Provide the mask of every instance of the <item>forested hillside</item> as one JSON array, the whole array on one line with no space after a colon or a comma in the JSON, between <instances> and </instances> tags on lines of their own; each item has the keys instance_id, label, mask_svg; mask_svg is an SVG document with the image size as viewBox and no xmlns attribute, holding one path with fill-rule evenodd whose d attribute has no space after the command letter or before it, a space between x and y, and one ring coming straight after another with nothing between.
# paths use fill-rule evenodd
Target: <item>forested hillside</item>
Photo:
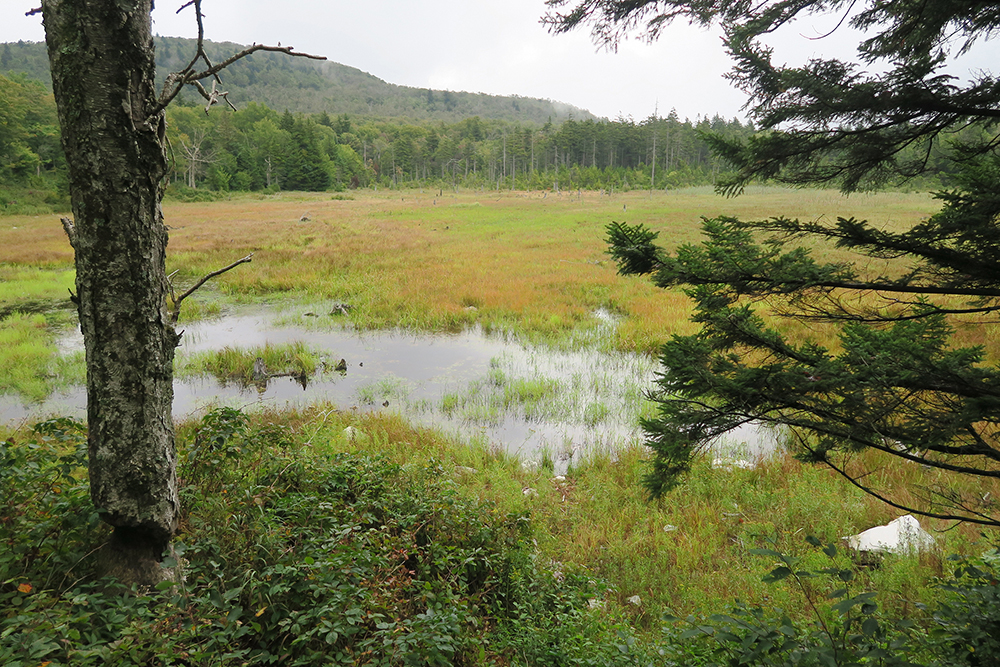
<instances>
[{"instance_id":1,"label":"forested hillside","mask_svg":"<svg viewBox=\"0 0 1000 667\"><path fill-rule=\"evenodd\" d=\"M516 122L534 123L557 122L570 117L582 120L594 117L587 111L549 100L423 89L390 84L360 70L337 63L294 58L279 53L259 52L231 65L223 75L224 87L240 105L253 101L280 111L361 115L369 117L454 121L473 116ZM0 73L18 72L49 85L48 61L43 43L19 42L0 45ZM183 68L195 51L195 39L157 37L155 41L158 76L161 83L168 73ZM237 44L207 42L206 49L213 61L218 62L244 48ZM186 99L193 100L198 96L189 91Z\"/></svg>"},{"instance_id":2,"label":"forested hillside","mask_svg":"<svg viewBox=\"0 0 1000 667\"><path fill-rule=\"evenodd\" d=\"M167 111L171 154L169 182L174 196L191 197L210 191L336 190L360 187L469 187L489 189L660 189L712 183L721 166L698 133L709 130L742 136L753 129L723 118L682 120L673 113L640 121L556 117L550 102L425 91L390 86L362 72L341 66L318 69L309 61L264 53L237 64L224 80L240 110L217 107L206 113L202 101L191 96L177 100ZM0 210L10 213L43 213L67 208L65 178L53 101L44 82L48 71L44 51L39 44L6 44L0 47L0 61L8 65L7 75L0 76ZM179 67L191 44L179 39L162 40L158 53L168 70ZM348 104L323 105L333 80L343 87ZM290 101L319 103L319 112L292 111ZM399 94L375 99L375 91L390 89ZM363 104L377 113L343 111ZM221 54L230 52L236 45L213 45ZM504 118L503 105L521 112ZM268 96L288 104L266 104ZM405 117L389 109L410 109Z\"/></svg>"},{"instance_id":3,"label":"forested hillside","mask_svg":"<svg viewBox=\"0 0 1000 667\"><path fill-rule=\"evenodd\" d=\"M173 181L189 188L207 188L215 190L317 190L375 186L388 187L411 186L470 187L493 189L597 189L664 188L711 183L720 166L697 133L703 129L745 134L748 128L719 118L692 123L675 117L647 119L644 123L570 120L538 126L472 117L453 123L436 122L406 123L389 120L357 120L348 115L282 113L254 103L238 111L215 110L206 116L202 107L178 105L168 110L168 131L175 152Z\"/></svg>"}]
</instances>

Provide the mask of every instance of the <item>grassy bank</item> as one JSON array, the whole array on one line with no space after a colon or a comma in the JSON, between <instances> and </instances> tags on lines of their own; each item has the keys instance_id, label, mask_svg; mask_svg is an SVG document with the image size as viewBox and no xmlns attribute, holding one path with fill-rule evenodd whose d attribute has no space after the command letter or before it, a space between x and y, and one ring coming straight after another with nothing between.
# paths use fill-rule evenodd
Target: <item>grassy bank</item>
<instances>
[{"instance_id":1,"label":"grassy bank","mask_svg":"<svg viewBox=\"0 0 1000 667\"><path fill-rule=\"evenodd\" d=\"M838 629L851 621L825 597L837 587L870 597L854 616L884 629L870 640L899 657L927 662L949 658L957 631L923 610L955 609L956 595L933 584L954 571L944 554L987 549L975 531L962 528L938 535L936 549L922 555L888 557L862 568L841 550L831 557L805 541L810 534L826 545L863 523L892 514L824 471L781 458L755 470L698 467L683 488L664 502L649 504L638 487L644 453L639 449L587 462L562 479L481 447L455 442L387 415L358 416L323 405L301 412L247 415L231 409L218 410L179 428L183 510L177 557L185 562L187 580L178 587L130 592L93 577L92 549L107 535L86 495L83 428L66 420L45 423L33 433L17 433L0 447L0 485L7 501L0 527L0 658L5 665L247 665L266 664L595 665L712 664L732 653L723 636L724 617L703 618L733 608L735 599L813 659L819 650L808 638L821 622ZM781 560L796 558L799 573L819 572L800 586L761 581ZM997 611L964 598L965 613L988 631ZM923 482L920 471L899 471L892 483L909 486ZM773 664L792 649L766 651L751 664ZM664 613L701 618L696 624L663 621ZM902 615L914 623L905 631L891 622ZM860 635L845 650L867 646Z\"/></svg>"},{"instance_id":2,"label":"grassy bank","mask_svg":"<svg viewBox=\"0 0 1000 667\"><path fill-rule=\"evenodd\" d=\"M840 651L840 663L894 664L887 655L921 664L971 664L969 645L988 656L997 616L995 574L983 563L949 590L938 585L960 573L948 556L975 557L994 548L996 539L971 527L924 520L937 542L931 551L859 563L839 547L842 538L899 515L827 471L780 455L751 470L701 461L679 489L652 503L641 488L648 455L640 446L592 456L557 478L549 462L532 468L478 441L460 443L386 413L363 414L334 405L303 410L244 414L226 407L178 427L183 520L178 553L188 573L184 585L160 591L125 591L94 577L92 551L107 535L87 496L83 427L63 419L4 435L0 465L0 663L8 665L470 664L474 665L827 664L823 651ZM827 191L758 190L736 200L720 200L706 189L648 195L508 193L358 193L351 199L296 195L166 205L171 267L179 287L252 251L254 262L220 277L188 313L211 316L236 303L259 302L313 309L317 326L407 327L447 332L475 324L566 347L649 351L672 332L689 332L687 299L617 275L604 254L603 227L610 219L651 225L669 245L698 240L698 215L860 216L887 225L910 224L935 210L924 195L885 194L846 199ZM42 396L58 382L79 381L80 359L62 368L50 339L67 312L47 310L72 285L69 248L56 218L11 216L0 227L0 337L0 391ZM533 416L572 413L596 429L615 406L564 403L564 394L591 388L494 371L477 385L442 397L443 410L487 421L512 410ZM181 373L212 373L221 381L251 382L257 357L269 372L311 374L317 355L302 346L229 350L188 359ZM861 461L888 494L934 494L935 474L920 467L870 458ZM965 342L995 343L978 327L961 332ZM975 488L986 504L1000 488ZM591 315L599 308L618 316L602 322Z\"/></svg>"}]
</instances>

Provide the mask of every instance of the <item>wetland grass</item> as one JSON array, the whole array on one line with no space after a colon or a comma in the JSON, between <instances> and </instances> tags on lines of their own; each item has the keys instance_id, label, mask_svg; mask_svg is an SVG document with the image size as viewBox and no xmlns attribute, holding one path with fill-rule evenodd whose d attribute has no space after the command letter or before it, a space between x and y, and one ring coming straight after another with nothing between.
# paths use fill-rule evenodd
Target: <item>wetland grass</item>
<instances>
[{"instance_id":1,"label":"wetland grass","mask_svg":"<svg viewBox=\"0 0 1000 667\"><path fill-rule=\"evenodd\" d=\"M611 344L618 349L651 352L671 333L691 333L689 300L679 292L658 290L641 279L621 278L605 254L604 228L611 220L648 224L667 247L699 241L701 215L735 215L750 219L778 215L810 219L852 216L891 226L911 224L935 211L935 203L926 195L892 193L844 197L833 191L753 188L737 199L721 199L705 187L673 192L564 195L516 192L503 194L466 192L439 198L427 193L354 192L352 200L332 200L325 194L285 194L268 197L239 197L210 203L164 203L165 219L171 230L168 264L178 288L253 251L255 261L212 281L224 298L241 302L332 300L352 304L351 322L362 328L398 327L451 332L477 324L487 330L515 330L539 341L554 342L589 324L594 310L603 309L622 316ZM56 217L8 216L0 227L0 265L54 269L71 266L72 254ZM830 258L847 257L842 251L831 251Z\"/></svg>"},{"instance_id":2,"label":"wetland grass","mask_svg":"<svg viewBox=\"0 0 1000 667\"><path fill-rule=\"evenodd\" d=\"M186 357L179 364L178 372L179 376L204 374L213 375L221 385L233 382L246 386L267 382L268 377L289 376L308 378L315 374L320 364L320 354L311 350L302 341L285 344L268 344L249 349L227 346L220 350L193 354Z\"/></svg>"},{"instance_id":3,"label":"wetland grass","mask_svg":"<svg viewBox=\"0 0 1000 667\"><path fill-rule=\"evenodd\" d=\"M219 277L213 285L222 302L350 303L349 322L359 328L406 327L448 332L477 324L485 330L513 332L554 345L651 352L671 333L691 333L688 301L682 294L654 289L645 281L619 277L604 254L604 227L610 220L647 223L669 245L699 241L698 216L724 214L755 218L779 214L810 219L835 216L866 218L879 225L911 225L937 208L926 195L884 194L844 198L835 192L759 189L735 200L719 199L706 190L563 197L533 193L466 193L438 198L416 193L356 193L351 200L331 200L327 194L244 198L208 203L165 203L171 234L169 264L182 284L254 251L254 263ZM309 409L253 413L247 418L281 457L293 446L318 457L372 455L440 479L451 493L486 503L486 512L530 525L533 564L608 583L590 618L623 619L639 632L656 635L661 612L706 613L727 611L735 599L805 618L808 605L800 589L761 583L773 562L752 553L763 546L799 556L808 567L826 566L803 539L809 534L829 543L895 517L897 513L858 491L829 471L780 454L752 470L716 468L701 460L680 488L652 503L640 483L647 471L648 451L637 445L587 454L558 479L548 463L532 467L478 439L459 443L434 430L417 428L389 411L367 413L318 404ZM601 429L621 408L593 398L593 378L547 376L532 370L517 373L495 368L474 391L445 393L440 402L445 412L485 421L499 419L506 411L579 420L591 429ZM980 554L992 545L975 528L922 519L938 542L930 554L885 557L878 568L861 570L861 586L879 593L885 611L903 614L942 595L930 582L948 570L944 559L949 553ZM50 218L6 217L0 227L0 264L9 276L58 273L70 265L71 252L54 215ZM309 465L301 462L250 488L235 480L213 499L224 517L228 501L252 510L236 537L249 554L257 538L248 527L262 515L267 487L286 475L306 479ZM897 494L935 488L934 472L868 454L858 460L880 487ZM243 376L263 350L235 351L183 361L182 372L214 368L218 378ZM49 330L46 316L9 316L0 331L42 334ZM407 400L403 391L390 382L362 389L359 400ZM267 368L307 368L312 352L284 349ZM382 575L386 588L410 576L397 570L408 554L402 548ZM995 334L981 326L961 330L964 339L993 347ZM36 370L0 367L5 376L43 374L52 357L38 352ZM623 394L648 413L638 381ZM179 441L190 447L197 423L180 424ZM987 500L1000 492L979 483L965 490ZM195 515L184 528L194 535L212 522ZM600 308L617 316L612 324L596 321L592 313ZM827 331L803 327L801 333L829 342ZM284 534L274 539L272 555L290 547ZM12 291L0 305L15 305L24 298ZM840 552L838 565L851 566L848 554ZM607 368L612 375L634 372L624 368Z\"/></svg>"}]
</instances>

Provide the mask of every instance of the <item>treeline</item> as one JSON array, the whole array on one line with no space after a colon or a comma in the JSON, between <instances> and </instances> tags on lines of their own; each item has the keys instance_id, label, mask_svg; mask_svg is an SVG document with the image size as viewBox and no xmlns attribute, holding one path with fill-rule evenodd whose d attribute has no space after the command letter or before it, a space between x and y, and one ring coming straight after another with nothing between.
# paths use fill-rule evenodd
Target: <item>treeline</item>
<instances>
[{"instance_id":1,"label":"treeline","mask_svg":"<svg viewBox=\"0 0 1000 667\"><path fill-rule=\"evenodd\" d=\"M0 76L0 212L35 214L68 209L68 192L65 160L61 149L58 121L53 97L43 84L21 75Z\"/></svg>"},{"instance_id":2,"label":"treeline","mask_svg":"<svg viewBox=\"0 0 1000 667\"><path fill-rule=\"evenodd\" d=\"M531 190L669 188L712 183L721 166L698 133L709 130L744 135L753 129L718 117L691 122L679 120L675 114L638 123L631 121L568 120L558 124L533 125L472 117L453 123L358 120L346 115L280 113L253 102L237 112L215 109L207 115L202 107L180 105L168 109L168 133L174 153L171 181L191 189L232 190L319 190L367 187L413 187L417 186Z\"/></svg>"},{"instance_id":3,"label":"treeline","mask_svg":"<svg viewBox=\"0 0 1000 667\"><path fill-rule=\"evenodd\" d=\"M746 137L755 130L735 120L713 119L681 120L674 113L641 121L569 120L539 124L473 117L454 122L379 120L345 114L279 112L254 102L237 111L215 106L207 115L203 106L183 101L167 109L171 193L187 197L209 192L418 187L537 190L591 190L666 189L713 183L723 166L701 138L703 131ZM54 101L44 84L15 74L0 77L0 212L36 214L68 210L66 167L62 154ZM922 184L929 190L947 184L952 165L934 151L927 164L935 177Z\"/></svg>"}]
</instances>

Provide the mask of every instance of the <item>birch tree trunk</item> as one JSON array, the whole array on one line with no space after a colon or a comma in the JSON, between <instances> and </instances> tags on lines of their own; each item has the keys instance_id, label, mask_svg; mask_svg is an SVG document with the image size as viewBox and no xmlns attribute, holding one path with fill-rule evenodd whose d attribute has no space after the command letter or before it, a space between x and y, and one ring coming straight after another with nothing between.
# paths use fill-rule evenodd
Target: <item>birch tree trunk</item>
<instances>
[{"instance_id":1,"label":"birch tree trunk","mask_svg":"<svg viewBox=\"0 0 1000 667\"><path fill-rule=\"evenodd\" d=\"M104 571L124 581L152 585L174 575L159 564L176 530L179 507L172 415L172 365L177 339L167 310L165 260L167 237L160 206L167 165L164 150L164 116L156 105L150 0L43 0L42 9L54 91L68 165L74 222L65 224L74 249L79 317L86 350L90 485L94 504L115 532L101 553Z\"/></svg>"}]
</instances>

